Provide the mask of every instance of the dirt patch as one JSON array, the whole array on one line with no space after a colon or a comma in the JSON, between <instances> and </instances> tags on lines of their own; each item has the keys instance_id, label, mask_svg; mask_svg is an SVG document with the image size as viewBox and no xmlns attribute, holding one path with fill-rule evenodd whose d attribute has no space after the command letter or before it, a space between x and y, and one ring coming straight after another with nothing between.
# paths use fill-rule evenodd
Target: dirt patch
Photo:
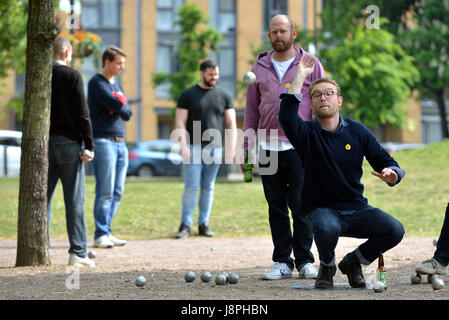
<instances>
[{"instance_id":1,"label":"dirt patch","mask_svg":"<svg viewBox=\"0 0 449 320\"><path fill-rule=\"evenodd\" d=\"M50 251L52 265L47 267L27 267L15 268L16 248L16 240L0 240L0 300L18 299L23 300L161 300L378 300L436 300L449 298L449 287L435 292L423 277L423 284L411 285L410 278L416 265L432 256L435 249L431 238L406 238L395 248L386 253L384 257L387 270L388 289L382 293L376 293L372 290L351 290L347 289L335 290L295 289L294 286L313 284L314 280L297 279L297 271L292 279L273 281L262 280L261 277L272 265L271 257L273 246L270 238L206 238L192 237L185 240L164 239L152 240L130 240L126 246L109 249L96 249L96 268L92 269L83 268L79 272L79 287L76 286L74 271L67 268L68 254L68 240L53 239ZM365 240L340 238L336 251L337 262ZM216 285L213 280L216 274L221 271L238 273L240 280L238 284ZM212 273L212 281L204 284L199 278L200 272L206 270ZM375 263L363 269L365 278L372 279L376 267ZM183 277L187 270L195 271L197 279L190 283L186 283ZM134 279L141 275L147 279L147 285L142 288L135 287ZM346 277L338 270L333 282L337 283L347 283ZM313 244L312 251L316 260L314 265L319 266L317 249ZM449 276L442 276L445 282L449 281Z\"/></svg>"}]
</instances>

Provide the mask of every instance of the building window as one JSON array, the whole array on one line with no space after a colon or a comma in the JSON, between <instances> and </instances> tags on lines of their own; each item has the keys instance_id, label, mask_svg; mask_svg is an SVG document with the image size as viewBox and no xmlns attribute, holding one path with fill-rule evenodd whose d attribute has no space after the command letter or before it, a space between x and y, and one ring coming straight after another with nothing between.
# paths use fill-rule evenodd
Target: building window
<instances>
[{"instance_id":1,"label":"building window","mask_svg":"<svg viewBox=\"0 0 449 320\"><path fill-rule=\"evenodd\" d=\"M264 36L267 32L268 34L269 28L268 28L270 20L273 16L280 14L288 14L287 0L264 0L264 26L263 24L264 32ZM308 0L304 0L305 3ZM264 37L264 41L265 39L265 35Z\"/></svg>"},{"instance_id":2,"label":"building window","mask_svg":"<svg viewBox=\"0 0 449 320\"><path fill-rule=\"evenodd\" d=\"M179 7L184 4L184 0L157 0L157 22L156 22L158 42L157 46L156 69L159 72L163 71L168 74L174 73L177 71L176 58L176 45L180 39L180 27L174 24L178 18L178 14L177 14ZM167 82L166 84L162 84L156 87L156 97L160 99L166 99L170 98L169 92L171 85Z\"/></svg>"},{"instance_id":3,"label":"building window","mask_svg":"<svg viewBox=\"0 0 449 320\"><path fill-rule=\"evenodd\" d=\"M217 31L221 32L225 39L225 41L219 44L217 52L211 52L211 58L218 62L220 73L219 85L229 93L233 99L236 97L236 42L235 38L236 22L236 0L210 0L210 13L210 23Z\"/></svg>"},{"instance_id":4,"label":"building window","mask_svg":"<svg viewBox=\"0 0 449 320\"><path fill-rule=\"evenodd\" d=\"M120 47L121 28L121 21L120 17L121 7L121 0L81 0L81 28L99 35L102 39L102 50L106 49L108 45L115 45ZM89 79L98 72L98 66L101 66L101 57L97 57L95 62L95 57L89 57L83 59L82 72L88 80ZM85 81L85 86L87 86L87 81Z\"/></svg>"},{"instance_id":5,"label":"building window","mask_svg":"<svg viewBox=\"0 0 449 320\"><path fill-rule=\"evenodd\" d=\"M173 121L169 119L159 119L158 124L158 139L170 139L170 136L173 129Z\"/></svg>"}]
</instances>

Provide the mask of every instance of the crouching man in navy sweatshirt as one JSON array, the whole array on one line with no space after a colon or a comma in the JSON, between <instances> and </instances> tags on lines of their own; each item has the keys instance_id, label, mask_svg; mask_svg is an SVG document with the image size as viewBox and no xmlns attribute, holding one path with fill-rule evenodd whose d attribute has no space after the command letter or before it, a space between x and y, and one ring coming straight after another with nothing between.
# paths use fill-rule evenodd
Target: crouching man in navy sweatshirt
<instances>
[{"instance_id":1,"label":"crouching man in navy sweatshirt","mask_svg":"<svg viewBox=\"0 0 449 320\"><path fill-rule=\"evenodd\" d=\"M396 246L403 239L404 229L401 223L393 217L380 209L370 206L363 194L364 187L360 180L363 174L362 164L365 157L375 171L371 172L390 186L397 185L406 174L378 142L373 134L361 123L340 116L339 109L343 101L339 86L335 81L323 77L310 85L311 106L316 115L316 119L312 121L304 121L298 117L298 108L302 99L301 90L304 80L314 69L314 59L304 57L299 64L295 78L288 92L281 94L281 102L279 114L279 120L288 138L301 158L305 169L305 177L302 200L302 212L310 219L320 260L320 268L315 284L316 288L332 288L336 271L334 251L340 236L369 239L352 252L347 254L338 265L342 273L347 275L351 287L362 288L366 286L362 271L361 264L368 265L377 259L379 255Z\"/></svg>"}]
</instances>

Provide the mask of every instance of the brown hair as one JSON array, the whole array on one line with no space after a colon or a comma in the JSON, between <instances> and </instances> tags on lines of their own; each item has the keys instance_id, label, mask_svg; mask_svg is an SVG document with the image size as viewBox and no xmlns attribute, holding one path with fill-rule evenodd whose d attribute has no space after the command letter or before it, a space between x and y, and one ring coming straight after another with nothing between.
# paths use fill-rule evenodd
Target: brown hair
<instances>
[{"instance_id":1,"label":"brown hair","mask_svg":"<svg viewBox=\"0 0 449 320\"><path fill-rule=\"evenodd\" d=\"M323 82L332 84L333 85L337 88L337 95L340 96L340 87L337 82L331 79L325 77L318 79L311 83L309 90L309 94L310 98L312 98L313 88L320 83L324 83Z\"/></svg>"},{"instance_id":2,"label":"brown hair","mask_svg":"<svg viewBox=\"0 0 449 320\"><path fill-rule=\"evenodd\" d=\"M202 62L201 61L200 67L200 71L205 71L205 70L210 68L214 69L218 67L218 65L215 61L210 59L207 59Z\"/></svg>"},{"instance_id":3,"label":"brown hair","mask_svg":"<svg viewBox=\"0 0 449 320\"><path fill-rule=\"evenodd\" d=\"M120 48L113 45L109 45L102 55L102 59L103 67L105 66L105 60L114 61L116 56L119 55L124 56L122 57L127 57L126 53Z\"/></svg>"}]
</instances>

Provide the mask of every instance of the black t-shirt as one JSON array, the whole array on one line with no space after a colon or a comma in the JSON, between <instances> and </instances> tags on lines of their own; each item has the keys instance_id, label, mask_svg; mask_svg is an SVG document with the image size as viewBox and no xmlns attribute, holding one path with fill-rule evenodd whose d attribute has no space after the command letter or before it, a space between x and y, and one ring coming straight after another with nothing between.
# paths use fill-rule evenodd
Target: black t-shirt
<instances>
[{"instance_id":1,"label":"black t-shirt","mask_svg":"<svg viewBox=\"0 0 449 320\"><path fill-rule=\"evenodd\" d=\"M204 145L210 144L214 139L206 135L205 137L206 141L202 141L204 132L209 129L216 129L220 132L222 139L224 132L224 113L226 109L234 108L231 96L221 88L216 86L211 89L203 89L197 84L183 91L179 97L177 108L188 109L188 117L186 125L186 129L190 136L190 144L196 143L199 141ZM212 143L215 145L222 145L222 140L217 143ZM201 128L201 136L198 136L199 130L199 125ZM195 131L194 128L194 121L201 121L195 124Z\"/></svg>"}]
</instances>

